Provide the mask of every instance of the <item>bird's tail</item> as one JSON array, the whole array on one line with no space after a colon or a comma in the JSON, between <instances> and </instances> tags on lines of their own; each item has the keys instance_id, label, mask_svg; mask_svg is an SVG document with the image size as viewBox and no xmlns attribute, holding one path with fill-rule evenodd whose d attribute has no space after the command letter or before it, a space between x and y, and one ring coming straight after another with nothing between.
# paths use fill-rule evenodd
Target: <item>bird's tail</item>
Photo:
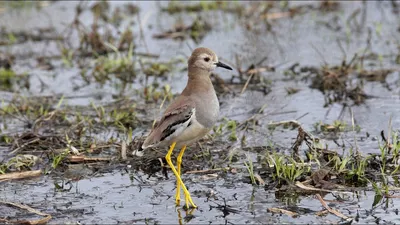
<instances>
[{"instance_id":1,"label":"bird's tail","mask_svg":"<svg viewBox=\"0 0 400 225\"><path fill-rule=\"evenodd\" d=\"M142 157L144 154L144 152L146 148L143 148L143 146L145 141L143 137L144 136L138 137L137 136L133 138L135 139L133 140L138 139L136 143L133 148L134 149L132 153L133 157L134 156Z\"/></svg>"},{"instance_id":2,"label":"bird's tail","mask_svg":"<svg viewBox=\"0 0 400 225\"><path fill-rule=\"evenodd\" d=\"M135 149L132 153L132 155L136 156L141 157L144 155L144 150L141 145L139 147Z\"/></svg>"}]
</instances>

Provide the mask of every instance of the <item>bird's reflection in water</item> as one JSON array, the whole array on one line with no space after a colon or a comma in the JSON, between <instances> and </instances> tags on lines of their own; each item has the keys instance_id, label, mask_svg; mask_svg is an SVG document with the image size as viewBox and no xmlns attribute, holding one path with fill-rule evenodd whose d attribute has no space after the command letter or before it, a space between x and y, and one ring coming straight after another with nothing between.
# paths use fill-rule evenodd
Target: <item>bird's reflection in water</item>
<instances>
[{"instance_id":1,"label":"bird's reflection in water","mask_svg":"<svg viewBox=\"0 0 400 225\"><path fill-rule=\"evenodd\" d=\"M187 223L192 219L194 218L193 213L196 208L192 208L188 210L184 210L185 212L185 216L182 218L181 210L183 209L177 209L177 212L179 225L182 225Z\"/></svg>"}]
</instances>

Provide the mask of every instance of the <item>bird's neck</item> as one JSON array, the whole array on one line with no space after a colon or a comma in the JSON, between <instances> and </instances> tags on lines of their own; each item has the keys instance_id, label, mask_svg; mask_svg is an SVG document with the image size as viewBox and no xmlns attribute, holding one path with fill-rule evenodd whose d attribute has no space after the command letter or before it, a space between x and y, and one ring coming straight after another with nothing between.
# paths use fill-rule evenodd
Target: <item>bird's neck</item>
<instances>
[{"instance_id":1,"label":"bird's neck","mask_svg":"<svg viewBox=\"0 0 400 225\"><path fill-rule=\"evenodd\" d=\"M202 69L194 68L189 68L189 72L188 81L187 85L184 91L184 95L186 93L191 93L195 90L198 92L214 92L214 88L212 83L210 77L211 72Z\"/></svg>"},{"instance_id":2,"label":"bird's neck","mask_svg":"<svg viewBox=\"0 0 400 225\"><path fill-rule=\"evenodd\" d=\"M211 73L212 72L198 67L193 66L189 66L188 69L189 78L190 77L196 77L205 76L205 74L208 78L209 77Z\"/></svg>"}]
</instances>

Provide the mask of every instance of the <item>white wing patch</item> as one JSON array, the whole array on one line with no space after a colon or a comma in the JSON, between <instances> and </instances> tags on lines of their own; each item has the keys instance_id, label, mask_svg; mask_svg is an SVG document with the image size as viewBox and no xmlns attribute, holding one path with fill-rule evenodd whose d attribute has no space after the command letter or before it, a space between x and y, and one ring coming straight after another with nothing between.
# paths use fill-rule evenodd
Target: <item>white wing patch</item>
<instances>
[{"instance_id":1,"label":"white wing patch","mask_svg":"<svg viewBox=\"0 0 400 225\"><path fill-rule=\"evenodd\" d=\"M178 136L187 129L189 125L195 117L195 108L194 108L190 111L192 112L190 118L183 123L178 124L171 127L172 128L170 129L175 131L169 135L169 136L164 139L164 141L170 141L172 139L177 137Z\"/></svg>"}]
</instances>

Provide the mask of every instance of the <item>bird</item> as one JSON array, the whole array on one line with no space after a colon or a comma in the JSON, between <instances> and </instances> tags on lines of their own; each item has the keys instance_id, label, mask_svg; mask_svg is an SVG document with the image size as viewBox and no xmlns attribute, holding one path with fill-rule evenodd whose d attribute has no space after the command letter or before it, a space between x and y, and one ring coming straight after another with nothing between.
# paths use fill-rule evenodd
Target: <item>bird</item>
<instances>
[{"instance_id":1,"label":"bird","mask_svg":"<svg viewBox=\"0 0 400 225\"><path fill-rule=\"evenodd\" d=\"M137 155L144 155L143 151L147 149L156 147L163 148L169 148L165 158L169 166L172 170L177 180L176 182L177 190L176 188L175 202L177 206L180 204L180 188L182 187L185 198L186 208L189 208L189 203L192 208L197 208L192 199L190 194L181 178L181 165L183 156L187 146L197 142L207 134L218 120L219 112L219 102L217 96L210 78L211 73L217 67L233 70L229 66L219 61L217 56L211 49L203 47L195 48L188 60L188 80L186 86L179 96L174 99L166 109L160 119L156 121L151 131L142 144L140 152L136 152ZM172 162L171 156L175 148L181 149L177 158L176 169Z\"/></svg>"}]
</instances>

